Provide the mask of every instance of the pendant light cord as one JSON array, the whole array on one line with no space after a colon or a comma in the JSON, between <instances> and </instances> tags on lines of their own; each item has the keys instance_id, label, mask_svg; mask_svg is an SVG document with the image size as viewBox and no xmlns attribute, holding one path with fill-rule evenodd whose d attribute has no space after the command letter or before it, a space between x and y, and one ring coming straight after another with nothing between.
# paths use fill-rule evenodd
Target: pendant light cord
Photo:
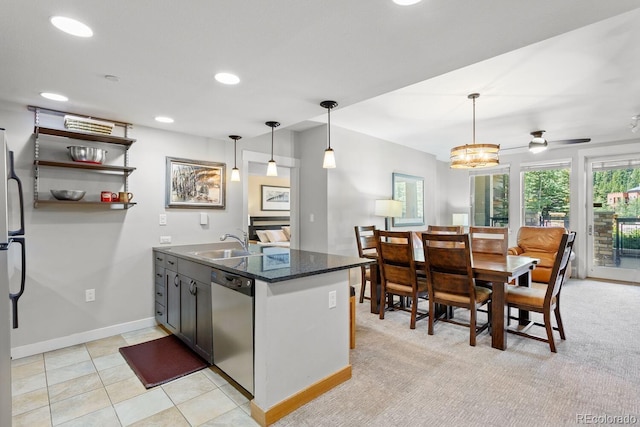
<instances>
[{"instance_id":1,"label":"pendant light cord","mask_svg":"<svg viewBox=\"0 0 640 427\"><path fill-rule=\"evenodd\" d=\"M272 127L272 131L271 146L271 157L270 161L274 161L273 156L274 137L274 127Z\"/></svg>"},{"instance_id":2,"label":"pendant light cord","mask_svg":"<svg viewBox=\"0 0 640 427\"><path fill-rule=\"evenodd\" d=\"M330 130L331 126L330 121L330 114L331 108L329 108L327 109L328 113L328 120L327 133L328 145L328 149L331 149L330 138Z\"/></svg>"}]
</instances>

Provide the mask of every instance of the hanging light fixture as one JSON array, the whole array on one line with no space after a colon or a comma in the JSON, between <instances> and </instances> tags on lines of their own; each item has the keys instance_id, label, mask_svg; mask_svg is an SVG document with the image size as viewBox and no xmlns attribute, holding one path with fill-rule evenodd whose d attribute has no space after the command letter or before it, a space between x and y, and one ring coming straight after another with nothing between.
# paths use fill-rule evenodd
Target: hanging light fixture
<instances>
[{"instance_id":1,"label":"hanging light fixture","mask_svg":"<svg viewBox=\"0 0 640 427\"><path fill-rule=\"evenodd\" d=\"M496 144L475 144L475 101L480 95L477 93L473 93L467 96L473 100L473 137L472 144L469 144L452 148L450 154L450 168L461 168L466 169L487 167L494 166L499 164L499 150L500 146Z\"/></svg>"},{"instance_id":2,"label":"hanging light fixture","mask_svg":"<svg viewBox=\"0 0 640 427\"><path fill-rule=\"evenodd\" d=\"M546 131L541 130L539 131L535 131L530 133L533 137L528 146L529 151L533 153L539 153L546 150L548 146L548 141L541 135Z\"/></svg>"},{"instance_id":3,"label":"hanging light fixture","mask_svg":"<svg viewBox=\"0 0 640 427\"><path fill-rule=\"evenodd\" d=\"M267 176L278 176L276 163L273 157L274 131L275 127L281 126L279 122L271 121L264 123L271 128L271 158L268 163L267 172Z\"/></svg>"},{"instance_id":4,"label":"hanging light fixture","mask_svg":"<svg viewBox=\"0 0 640 427\"><path fill-rule=\"evenodd\" d=\"M230 135L229 138L231 138L234 142L234 166L232 170L231 177L231 181L236 181L236 182L240 181L240 175L239 170L237 167L237 154L236 156L237 150L237 140L241 139L243 137L236 135Z\"/></svg>"},{"instance_id":5,"label":"hanging light fixture","mask_svg":"<svg viewBox=\"0 0 640 427\"><path fill-rule=\"evenodd\" d=\"M328 116L327 129L327 135L328 147L324 153L323 168L336 168L335 155L330 143L330 113L331 109L336 107L339 104L335 101L326 100L321 102L320 104L322 107L327 109Z\"/></svg>"}]
</instances>

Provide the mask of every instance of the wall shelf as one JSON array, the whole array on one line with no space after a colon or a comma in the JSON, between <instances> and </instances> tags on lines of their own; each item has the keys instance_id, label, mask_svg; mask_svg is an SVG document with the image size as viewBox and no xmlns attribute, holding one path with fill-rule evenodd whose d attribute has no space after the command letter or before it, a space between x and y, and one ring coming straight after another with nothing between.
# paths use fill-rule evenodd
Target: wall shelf
<instances>
[{"instance_id":1,"label":"wall shelf","mask_svg":"<svg viewBox=\"0 0 640 427\"><path fill-rule=\"evenodd\" d=\"M132 126L130 123L108 120L122 137L118 135L82 132L66 129L64 125L64 116L71 115L88 119L97 119L90 116L33 106L27 108L34 112L34 133L35 137L34 156L34 208L43 206L88 207L97 207L105 209L127 209L136 205L136 203L107 202L95 201L43 200L39 199L41 179L46 179L41 176L41 168L71 169L94 173L104 173L122 176L122 191L129 192L128 183L128 177L137 168L129 166L129 157L128 150L136 140L127 136ZM56 146L58 142L67 142L67 140L77 140L111 145L120 149L123 156L123 165L98 164L48 159L41 159L41 143L46 142L49 155L55 158L63 156L64 145ZM54 137L41 142L42 135ZM46 119L47 125L41 125L41 119ZM118 192L120 188L112 190Z\"/></svg>"}]
</instances>

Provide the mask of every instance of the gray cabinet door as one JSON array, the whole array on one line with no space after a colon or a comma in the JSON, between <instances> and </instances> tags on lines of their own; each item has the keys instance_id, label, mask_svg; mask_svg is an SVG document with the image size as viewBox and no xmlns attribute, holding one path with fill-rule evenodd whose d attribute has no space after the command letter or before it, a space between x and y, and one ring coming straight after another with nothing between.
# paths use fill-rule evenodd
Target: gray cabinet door
<instances>
[{"instance_id":1,"label":"gray cabinet door","mask_svg":"<svg viewBox=\"0 0 640 427\"><path fill-rule=\"evenodd\" d=\"M168 329L177 334L181 330L180 319L180 284L178 272L167 269L165 271L166 279L166 283L165 287L167 295L166 317L167 317L166 325Z\"/></svg>"},{"instance_id":2,"label":"gray cabinet door","mask_svg":"<svg viewBox=\"0 0 640 427\"><path fill-rule=\"evenodd\" d=\"M196 283L196 323L195 348L198 353L210 363L213 363L213 336L212 313L211 284L198 281Z\"/></svg>"},{"instance_id":3,"label":"gray cabinet door","mask_svg":"<svg viewBox=\"0 0 640 427\"><path fill-rule=\"evenodd\" d=\"M196 281L182 274L179 274L180 290L180 295L181 299L180 304L180 334L186 344L193 348L194 347L196 330L196 295L197 291L196 286Z\"/></svg>"}]
</instances>

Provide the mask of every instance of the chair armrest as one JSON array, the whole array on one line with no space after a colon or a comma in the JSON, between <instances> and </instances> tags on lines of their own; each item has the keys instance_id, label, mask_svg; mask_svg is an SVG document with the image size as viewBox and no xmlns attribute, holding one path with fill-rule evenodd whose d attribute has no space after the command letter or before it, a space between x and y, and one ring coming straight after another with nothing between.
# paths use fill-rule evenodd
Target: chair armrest
<instances>
[{"instance_id":1,"label":"chair armrest","mask_svg":"<svg viewBox=\"0 0 640 427\"><path fill-rule=\"evenodd\" d=\"M523 253L524 251L518 246L514 247L508 248L508 255L519 255Z\"/></svg>"}]
</instances>

